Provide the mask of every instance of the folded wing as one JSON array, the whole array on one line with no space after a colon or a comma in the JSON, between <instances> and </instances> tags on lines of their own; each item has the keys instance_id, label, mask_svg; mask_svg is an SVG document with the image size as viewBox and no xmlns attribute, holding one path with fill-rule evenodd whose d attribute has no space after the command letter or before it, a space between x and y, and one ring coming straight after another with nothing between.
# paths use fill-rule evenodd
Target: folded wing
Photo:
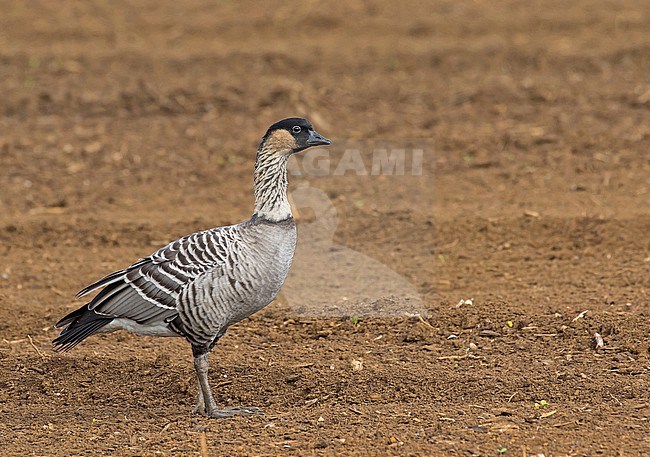
<instances>
[{"instance_id":1,"label":"folded wing","mask_svg":"<svg viewBox=\"0 0 650 457\"><path fill-rule=\"evenodd\" d=\"M56 350L67 351L117 318L130 320L138 324L148 326L156 326L169 323L178 315L177 298L199 275L211 270L222 270L228 258L228 250L234 248L237 234L232 226L195 233L184 237L160 249L148 257L142 259L125 269L112 273L81 290L76 296L83 297L99 289L102 289L89 303L67 315L56 324L56 328L65 327L59 337L54 340Z\"/></svg>"}]
</instances>

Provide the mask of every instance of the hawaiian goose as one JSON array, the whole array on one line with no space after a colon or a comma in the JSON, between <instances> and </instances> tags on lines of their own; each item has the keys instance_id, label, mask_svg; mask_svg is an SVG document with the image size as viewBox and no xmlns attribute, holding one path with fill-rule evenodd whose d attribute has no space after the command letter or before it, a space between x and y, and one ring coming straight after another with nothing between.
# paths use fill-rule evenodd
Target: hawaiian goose
<instances>
[{"instance_id":1,"label":"hawaiian goose","mask_svg":"<svg viewBox=\"0 0 650 457\"><path fill-rule=\"evenodd\" d=\"M125 329L137 334L159 336L182 336L191 344L198 383L198 402L194 411L212 417L227 417L239 414L261 414L258 408L234 408L218 409L208 381L208 354L229 327L264 307L275 298L288 273L296 245L296 228L287 196L286 163L292 154L313 146L328 145L332 142L316 132L308 120L300 118L288 118L269 127L259 146L254 169L255 210L251 218L239 224L207 230L182 237L125 269L110 274L80 291L77 296L82 297L96 290L102 289L90 302L61 319L55 327L65 327L54 341L56 351L68 351L94 333Z\"/></svg>"}]
</instances>

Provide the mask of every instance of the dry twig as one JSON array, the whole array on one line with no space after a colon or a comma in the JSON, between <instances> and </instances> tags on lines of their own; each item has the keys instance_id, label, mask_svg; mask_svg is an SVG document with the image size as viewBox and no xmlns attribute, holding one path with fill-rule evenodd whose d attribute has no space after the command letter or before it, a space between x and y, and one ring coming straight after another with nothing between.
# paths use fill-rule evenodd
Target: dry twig
<instances>
[{"instance_id":1,"label":"dry twig","mask_svg":"<svg viewBox=\"0 0 650 457\"><path fill-rule=\"evenodd\" d=\"M208 457L207 440L206 434L205 431L202 431L200 437L201 453L201 457Z\"/></svg>"},{"instance_id":2,"label":"dry twig","mask_svg":"<svg viewBox=\"0 0 650 457\"><path fill-rule=\"evenodd\" d=\"M467 358L477 359L481 359L482 357L471 354L465 354L463 355L458 355L444 356L438 357L438 360L461 360Z\"/></svg>"},{"instance_id":3,"label":"dry twig","mask_svg":"<svg viewBox=\"0 0 650 457\"><path fill-rule=\"evenodd\" d=\"M584 316L590 311L588 310L584 310L575 317L572 321L573 322L575 322L580 319L585 317Z\"/></svg>"},{"instance_id":4,"label":"dry twig","mask_svg":"<svg viewBox=\"0 0 650 457\"><path fill-rule=\"evenodd\" d=\"M46 357L37 347L34 343L32 338L31 335L28 334L27 336L30 344L34 349L41 357L41 358L46 359Z\"/></svg>"},{"instance_id":5,"label":"dry twig","mask_svg":"<svg viewBox=\"0 0 650 457\"><path fill-rule=\"evenodd\" d=\"M425 319L419 314L417 314L418 319L425 325L430 328L433 329L435 328Z\"/></svg>"}]
</instances>

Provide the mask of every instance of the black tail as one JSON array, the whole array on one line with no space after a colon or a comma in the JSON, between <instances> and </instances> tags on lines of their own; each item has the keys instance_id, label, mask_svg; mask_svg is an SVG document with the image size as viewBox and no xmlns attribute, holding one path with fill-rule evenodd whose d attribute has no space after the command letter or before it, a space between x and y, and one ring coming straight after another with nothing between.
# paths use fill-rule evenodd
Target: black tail
<instances>
[{"instance_id":1,"label":"black tail","mask_svg":"<svg viewBox=\"0 0 650 457\"><path fill-rule=\"evenodd\" d=\"M114 319L110 317L103 316L88 308L88 304L70 313L60 320L55 326L57 328L67 325L60 334L53 342L55 351L67 352L72 349L78 344L88 337L95 333Z\"/></svg>"}]
</instances>

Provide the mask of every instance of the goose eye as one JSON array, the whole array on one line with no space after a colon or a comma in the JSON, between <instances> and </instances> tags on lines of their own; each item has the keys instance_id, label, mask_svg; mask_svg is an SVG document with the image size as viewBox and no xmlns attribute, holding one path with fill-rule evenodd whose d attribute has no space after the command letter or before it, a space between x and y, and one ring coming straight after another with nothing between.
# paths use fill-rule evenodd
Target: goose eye
<instances>
[{"instance_id":1,"label":"goose eye","mask_svg":"<svg viewBox=\"0 0 650 457\"><path fill-rule=\"evenodd\" d=\"M295 134L297 134L301 132L301 127L299 126L293 126L292 128L292 132Z\"/></svg>"}]
</instances>

